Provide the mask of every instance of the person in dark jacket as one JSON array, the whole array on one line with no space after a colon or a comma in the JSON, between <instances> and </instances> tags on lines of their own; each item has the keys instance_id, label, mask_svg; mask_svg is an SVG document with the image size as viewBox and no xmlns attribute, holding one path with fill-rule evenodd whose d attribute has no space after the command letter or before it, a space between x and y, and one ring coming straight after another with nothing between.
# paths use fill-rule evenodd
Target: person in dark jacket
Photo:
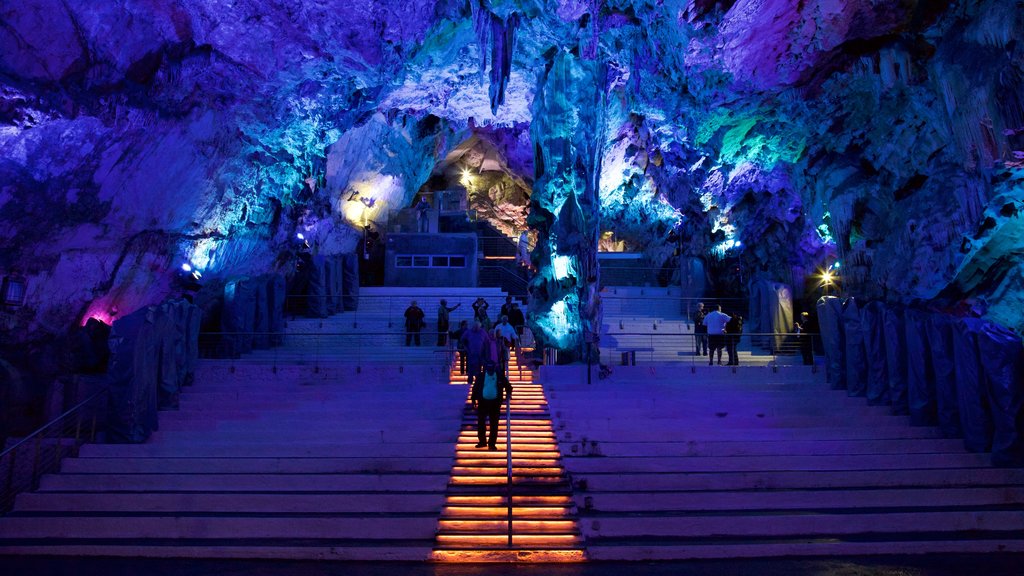
<instances>
[{"instance_id":1,"label":"person in dark jacket","mask_svg":"<svg viewBox=\"0 0 1024 576\"><path fill-rule=\"evenodd\" d=\"M450 313L460 307L462 303L458 303L453 307L448 307L446 300L441 299L437 311L437 329L438 335L437 346L446 346L449 327L449 319Z\"/></svg>"},{"instance_id":2,"label":"person in dark jacket","mask_svg":"<svg viewBox=\"0 0 1024 576\"><path fill-rule=\"evenodd\" d=\"M464 332L460 338L460 348L466 350L468 382L472 385L479 375L487 357L487 349L490 338L488 332L484 330L479 320L475 320L472 327Z\"/></svg>"},{"instance_id":3,"label":"person in dark jacket","mask_svg":"<svg viewBox=\"0 0 1024 576\"><path fill-rule=\"evenodd\" d=\"M404 314L405 320L406 336L405 345L409 347L415 338L415 346L421 346L420 332L425 324L423 323L424 315L423 309L419 308L416 301L412 301L410 305L406 310Z\"/></svg>"},{"instance_id":4,"label":"person in dark jacket","mask_svg":"<svg viewBox=\"0 0 1024 576\"><path fill-rule=\"evenodd\" d=\"M478 442L475 447L482 448L486 445L491 450L497 450L496 446L501 407L506 394L510 397L513 390L508 379L496 363L488 362L485 366L480 378L477 378L473 385L471 396L472 405L477 411L477 430ZM490 429L488 434L487 426L488 420ZM494 390L489 390L488 386L493 386ZM493 393L494 398L486 398Z\"/></svg>"},{"instance_id":5,"label":"person in dark jacket","mask_svg":"<svg viewBox=\"0 0 1024 576\"><path fill-rule=\"evenodd\" d=\"M726 339L726 344L728 356L728 365L734 366L738 365L738 354L737 350L743 329L743 319L739 314L733 313L730 318L725 327Z\"/></svg>"},{"instance_id":6,"label":"person in dark jacket","mask_svg":"<svg viewBox=\"0 0 1024 576\"><path fill-rule=\"evenodd\" d=\"M468 329L468 323L465 319L460 322L459 328L452 333L452 340L457 347L459 360L460 372L461 376L466 374L466 358L467 354L466 345L462 338Z\"/></svg>"},{"instance_id":7,"label":"person in dark jacket","mask_svg":"<svg viewBox=\"0 0 1024 576\"><path fill-rule=\"evenodd\" d=\"M813 349L814 348L813 341L814 335L818 330L816 323L811 318L808 312L802 312L800 316L800 321L795 324L795 329L799 342L802 357L804 365L814 365Z\"/></svg>"},{"instance_id":8,"label":"person in dark jacket","mask_svg":"<svg viewBox=\"0 0 1024 576\"><path fill-rule=\"evenodd\" d=\"M525 323L525 318L522 310L517 302L513 302L511 309L508 315L509 321L515 329L521 340L523 334Z\"/></svg>"},{"instance_id":9,"label":"person in dark jacket","mask_svg":"<svg viewBox=\"0 0 1024 576\"><path fill-rule=\"evenodd\" d=\"M697 304L697 309L693 316L695 340L695 355L708 355L708 331L704 321L707 314L703 302Z\"/></svg>"}]
</instances>

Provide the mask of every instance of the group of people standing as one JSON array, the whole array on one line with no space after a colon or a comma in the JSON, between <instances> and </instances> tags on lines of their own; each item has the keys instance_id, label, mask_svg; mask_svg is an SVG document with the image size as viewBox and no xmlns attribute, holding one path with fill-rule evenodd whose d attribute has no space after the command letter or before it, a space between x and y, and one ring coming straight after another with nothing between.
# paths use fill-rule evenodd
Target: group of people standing
<instances>
[{"instance_id":1,"label":"group of people standing","mask_svg":"<svg viewBox=\"0 0 1024 576\"><path fill-rule=\"evenodd\" d=\"M717 359L718 365L722 365L722 353L723 347L727 352L727 365L735 366L739 364L737 348L743 331L743 317L736 313L727 316L722 310L722 306L718 305L710 312L706 311L703 303L698 303L696 311L693 316L695 337L695 355L709 356L709 365L714 365L717 351Z\"/></svg>"},{"instance_id":2,"label":"group of people standing","mask_svg":"<svg viewBox=\"0 0 1024 576\"><path fill-rule=\"evenodd\" d=\"M413 300L404 312L404 322L406 338L405 345L410 346L414 344L419 347L421 343L420 334L427 325L424 311L418 305L417 301ZM460 330L451 331L450 314L461 306L461 302L449 307L445 299L441 299L437 309L437 346L446 346L449 341L449 337L453 337L452 341L458 343L458 337L454 334L465 328L467 321L461 321ZM521 337L525 323L525 316L518 302L514 302L511 297L507 297L500 310L499 322L508 325L507 331L515 331L517 338ZM488 314L489 303L481 297L472 303L474 322L479 322L485 331L494 328Z\"/></svg>"}]
</instances>

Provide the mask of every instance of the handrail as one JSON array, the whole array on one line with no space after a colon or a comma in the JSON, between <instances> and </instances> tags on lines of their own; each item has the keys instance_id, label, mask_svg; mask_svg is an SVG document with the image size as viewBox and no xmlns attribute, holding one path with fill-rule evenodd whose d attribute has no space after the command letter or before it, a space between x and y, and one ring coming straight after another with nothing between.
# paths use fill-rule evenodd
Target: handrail
<instances>
[{"instance_id":1,"label":"handrail","mask_svg":"<svg viewBox=\"0 0 1024 576\"><path fill-rule=\"evenodd\" d=\"M0 454L0 468L5 476L3 490L0 494L0 513L6 513L12 508L17 495L23 491L35 489L42 475L57 469L64 455L75 453L82 442L82 414L86 407L110 392L110 386L105 386L90 396L4 450ZM65 431L70 437L70 430L58 429L53 436L55 443L52 457L46 455L43 441L47 434L76 415L79 417L75 423L72 444L66 450L62 443L65 439ZM20 453L27 450L31 444L31 471L27 474L18 475L17 470ZM95 441L97 427L97 416L93 413L88 441Z\"/></svg>"},{"instance_id":2,"label":"handrail","mask_svg":"<svg viewBox=\"0 0 1024 576\"><path fill-rule=\"evenodd\" d=\"M84 400L34 431L13 445L0 452L0 459L5 457L47 430L84 407L102 395L108 393L110 389L110 386L105 386L85 400Z\"/></svg>"},{"instance_id":3,"label":"handrail","mask_svg":"<svg viewBox=\"0 0 1024 576\"><path fill-rule=\"evenodd\" d=\"M508 546L510 549L513 545L513 489L512 485L513 479L512 466L513 468L512 453L511 426L511 392L506 395L506 440L507 474L507 514ZM505 378L508 382L509 374L509 362L505 361Z\"/></svg>"}]
</instances>

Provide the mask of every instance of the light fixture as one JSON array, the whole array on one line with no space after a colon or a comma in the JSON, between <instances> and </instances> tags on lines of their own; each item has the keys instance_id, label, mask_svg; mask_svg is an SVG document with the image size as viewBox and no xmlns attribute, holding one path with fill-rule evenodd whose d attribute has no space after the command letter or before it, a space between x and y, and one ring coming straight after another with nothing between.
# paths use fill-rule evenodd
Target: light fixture
<instances>
[{"instance_id":1,"label":"light fixture","mask_svg":"<svg viewBox=\"0 0 1024 576\"><path fill-rule=\"evenodd\" d=\"M20 306L24 304L26 293L26 283L24 279L12 276L5 276L0 287L0 305L13 307Z\"/></svg>"},{"instance_id":2,"label":"light fixture","mask_svg":"<svg viewBox=\"0 0 1024 576\"><path fill-rule=\"evenodd\" d=\"M305 240L305 237L303 233L299 232L296 234L296 238L299 240Z\"/></svg>"},{"instance_id":3,"label":"light fixture","mask_svg":"<svg viewBox=\"0 0 1024 576\"><path fill-rule=\"evenodd\" d=\"M193 271L193 269L190 263L186 262L181 265L181 269L185 272L188 273Z\"/></svg>"}]
</instances>

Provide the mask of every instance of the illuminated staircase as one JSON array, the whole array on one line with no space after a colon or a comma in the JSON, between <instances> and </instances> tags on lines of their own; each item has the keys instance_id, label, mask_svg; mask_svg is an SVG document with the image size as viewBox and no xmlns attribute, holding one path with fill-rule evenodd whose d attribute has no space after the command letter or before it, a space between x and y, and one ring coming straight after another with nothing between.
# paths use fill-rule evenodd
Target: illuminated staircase
<instances>
[{"instance_id":1,"label":"illuminated staircase","mask_svg":"<svg viewBox=\"0 0 1024 576\"><path fill-rule=\"evenodd\" d=\"M510 360L509 378L514 391L511 397L511 454L507 450L506 414L503 407L496 451L476 447L476 412L471 405L469 389L444 509L439 521L436 545L432 558L441 562L572 562L584 560L583 544L577 524L570 483L564 471L543 387L533 382L533 372L520 366L514 351ZM467 384L467 377L459 374L456 365L451 374L451 384ZM512 467L511 494L509 485L508 464L510 458ZM509 529L509 515L512 519L511 536Z\"/></svg>"}]
</instances>

